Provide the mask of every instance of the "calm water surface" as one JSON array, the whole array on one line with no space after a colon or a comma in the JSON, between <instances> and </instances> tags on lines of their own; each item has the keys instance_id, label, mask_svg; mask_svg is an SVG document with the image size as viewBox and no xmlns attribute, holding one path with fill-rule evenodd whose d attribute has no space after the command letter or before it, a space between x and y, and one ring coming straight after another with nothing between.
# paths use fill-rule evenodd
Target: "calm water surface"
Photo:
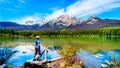
<instances>
[{"instance_id":1,"label":"calm water surface","mask_svg":"<svg viewBox=\"0 0 120 68\"><path fill-rule=\"evenodd\" d=\"M84 66L86 66L86 68L89 66L95 66L97 65L97 67L100 66L105 63L106 65L105 61L106 61L106 57L111 54L112 54L111 50L112 51L116 49L120 49L120 38L118 37L87 37L89 36L85 37L72 37L68 36L62 37L50 37L42 36L40 37L41 43L42 45L46 47L56 47L60 48L59 47L64 49L64 47L68 48L70 51L75 48L78 51L77 54L78 57L84 60ZM31 47L31 45L34 45L34 42L35 38L33 37L16 37L4 36L0 36L0 48L7 47L16 47L19 49L17 50L21 51L17 53L5 63L7 64L15 66L20 66L24 64L24 62L33 58L34 52L31 51L25 54L23 54L24 49L23 48L25 48L20 46L26 46L24 45ZM49 57L47 58L52 59L56 57L57 58L59 56L57 52L56 51L52 51L50 50L49 54L48 52ZM94 61L96 63L95 65L93 64L89 64ZM116 50L115 53L119 55L119 59L120 58L120 54L119 54L120 52L116 53ZM88 62L88 56L90 60L92 57L92 60ZM101 58L100 56L99 58L99 54L104 56ZM90 53L94 53L91 57ZM69 49L69 46L71 46L71 49ZM108 56L109 60L108 58L107 60L110 61ZM78 52L80 51L82 50L82 52ZM96 56L97 56L98 55L98 57L93 57ZM19 48L17 47L21 47L22 48ZM33 46L32 48L34 48ZM53 55L54 53L54 57ZM15 64L14 62L15 60ZM20 50L21 49L23 50ZM105 52L102 52L103 51Z\"/></svg>"},{"instance_id":2,"label":"calm water surface","mask_svg":"<svg viewBox=\"0 0 120 68\"><path fill-rule=\"evenodd\" d=\"M41 39L41 44L46 47L47 46L53 47L54 46L58 46L60 47L70 45L74 47L79 47L77 48L79 52L79 50L84 50L93 52L101 50L105 50L118 49L120 48L120 37L51 37L41 36L40 41ZM34 45L34 42L35 38L33 37L16 37L4 36L0 36L0 47L14 47L20 45L26 45L31 44L29 45Z\"/></svg>"}]
</instances>

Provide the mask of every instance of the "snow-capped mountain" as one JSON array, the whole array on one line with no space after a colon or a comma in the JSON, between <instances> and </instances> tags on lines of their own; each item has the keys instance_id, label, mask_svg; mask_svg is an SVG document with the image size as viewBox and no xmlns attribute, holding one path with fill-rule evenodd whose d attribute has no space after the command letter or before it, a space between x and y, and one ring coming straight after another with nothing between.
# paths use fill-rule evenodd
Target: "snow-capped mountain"
<instances>
[{"instance_id":1,"label":"snow-capped mountain","mask_svg":"<svg viewBox=\"0 0 120 68\"><path fill-rule=\"evenodd\" d=\"M42 30L40 31L45 30L62 30L60 29L74 30L89 29L104 28L102 27L116 26L120 25L120 20L105 19L101 19L97 17L92 16L85 20L80 18L72 17L70 17L66 15L63 15L54 19L52 19L48 21L44 21L44 24L39 27L39 30Z\"/></svg>"},{"instance_id":2,"label":"snow-capped mountain","mask_svg":"<svg viewBox=\"0 0 120 68\"><path fill-rule=\"evenodd\" d=\"M47 21L47 20L44 21L39 24L31 25L20 25L13 22L0 22L0 28L4 28L18 30L28 30L32 31L30 30L34 31L32 30L36 31L34 30L39 31L50 31L48 30L53 31L58 31L63 29L70 30L75 30L90 29L97 29L106 27L119 26L120 24L120 20L108 19L103 19L96 17L92 16L85 20L85 19L78 18L74 17L71 17L66 15L62 15L62 16L52 19Z\"/></svg>"}]
</instances>

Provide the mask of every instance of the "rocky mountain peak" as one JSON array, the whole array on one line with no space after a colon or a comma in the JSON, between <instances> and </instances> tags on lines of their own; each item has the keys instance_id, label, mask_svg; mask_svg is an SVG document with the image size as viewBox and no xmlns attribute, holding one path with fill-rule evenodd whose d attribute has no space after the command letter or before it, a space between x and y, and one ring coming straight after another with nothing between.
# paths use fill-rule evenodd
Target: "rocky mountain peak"
<instances>
[{"instance_id":1,"label":"rocky mountain peak","mask_svg":"<svg viewBox=\"0 0 120 68\"><path fill-rule=\"evenodd\" d=\"M116 26L120 26L120 20L110 19L102 19L92 16L90 17L86 20L79 18L74 17L70 17L66 15L63 15L54 19L52 19L48 21L47 20L42 22L42 24L41 22L38 27L38 24L34 25L23 25L17 24L13 22L0 22L0 28L4 28L18 30L29 30L34 31L32 30L47 31L47 30L50 31L48 30L56 31L64 29L69 30L75 30L90 29L95 29L107 27ZM34 21L27 21L26 23L31 24L29 23L34 23Z\"/></svg>"},{"instance_id":2,"label":"rocky mountain peak","mask_svg":"<svg viewBox=\"0 0 120 68\"><path fill-rule=\"evenodd\" d=\"M68 26L76 22L75 21L72 17L65 15L63 15L59 17L56 19L56 22L61 24L65 26Z\"/></svg>"},{"instance_id":3,"label":"rocky mountain peak","mask_svg":"<svg viewBox=\"0 0 120 68\"><path fill-rule=\"evenodd\" d=\"M94 24L102 20L102 19L99 18L94 16L90 16L88 19L87 21L86 19L86 24Z\"/></svg>"},{"instance_id":4,"label":"rocky mountain peak","mask_svg":"<svg viewBox=\"0 0 120 68\"><path fill-rule=\"evenodd\" d=\"M71 17L67 15L62 15L54 19L52 19L48 21L43 21L42 23L43 25L47 23L49 23L51 25L55 24L59 25L68 26L72 24L76 23L76 19ZM40 26L42 26L41 23Z\"/></svg>"},{"instance_id":5,"label":"rocky mountain peak","mask_svg":"<svg viewBox=\"0 0 120 68\"><path fill-rule=\"evenodd\" d=\"M88 21L100 21L101 19L97 17L93 16L90 16L88 19Z\"/></svg>"}]
</instances>

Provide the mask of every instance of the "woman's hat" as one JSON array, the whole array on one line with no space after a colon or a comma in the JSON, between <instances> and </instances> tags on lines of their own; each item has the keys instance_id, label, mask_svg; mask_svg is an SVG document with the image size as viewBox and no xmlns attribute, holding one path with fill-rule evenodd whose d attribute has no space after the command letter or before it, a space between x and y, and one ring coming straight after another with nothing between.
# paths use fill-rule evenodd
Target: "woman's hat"
<instances>
[{"instance_id":1,"label":"woman's hat","mask_svg":"<svg viewBox=\"0 0 120 68\"><path fill-rule=\"evenodd\" d=\"M39 38L39 36L36 36L36 38Z\"/></svg>"}]
</instances>

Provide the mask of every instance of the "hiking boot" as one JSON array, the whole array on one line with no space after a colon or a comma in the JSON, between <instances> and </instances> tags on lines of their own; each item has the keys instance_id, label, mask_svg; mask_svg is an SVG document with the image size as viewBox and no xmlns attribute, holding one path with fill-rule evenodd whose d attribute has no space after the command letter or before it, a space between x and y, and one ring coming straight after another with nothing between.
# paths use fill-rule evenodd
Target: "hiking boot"
<instances>
[{"instance_id":1,"label":"hiking boot","mask_svg":"<svg viewBox=\"0 0 120 68\"><path fill-rule=\"evenodd\" d=\"M33 59L33 61L36 61L36 59Z\"/></svg>"},{"instance_id":2,"label":"hiking boot","mask_svg":"<svg viewBox=\"0 0 120 68\"><path fill-rule=\"evenodd\" d=\"M37 61L41 61L41 60L38 56Z\"/></svg>"}]
</instances>

